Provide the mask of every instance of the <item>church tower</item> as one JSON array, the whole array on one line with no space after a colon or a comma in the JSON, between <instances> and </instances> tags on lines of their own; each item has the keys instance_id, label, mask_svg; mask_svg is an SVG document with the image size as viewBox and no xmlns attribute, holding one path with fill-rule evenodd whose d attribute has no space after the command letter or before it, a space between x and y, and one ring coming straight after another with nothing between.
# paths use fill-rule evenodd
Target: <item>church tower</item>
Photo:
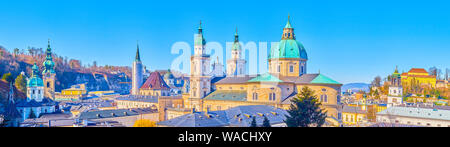
<instances>
[{"instance_id":1,"label":"church tower","mask_svg":"<svg viewBox=\"0 0 450 147\"><path fill-rule=\"evenodd\" d=\"M235 38L234 42L232 46L231 53L232 54L231 59L230 58L227 62L227 76L244 76L246 72L246 60L244 59L242 59L242 48L240 43L239 42L239 37L236 28Z\"/></svg>"},{"instance_id":2,"label":"church tower","mask_svg":"<svg viewBox=\"0 0 450 147\"><path fill-rule=\"evenodd\" d=\"M37 102L42 102L42 101L44 98L44 91L47 92L45 88L46 86L47 88L47 82L45 85L42 79L38 76L39 72L39 68L35 62L32 68L32 76L28 79L27 84L27 102L31 102L29 101L34 100Z\"/></svg>"},{"instance_id":3,"label":"church tower","mask_svg":"<svg viewBox=\"0 0 450 147\"><path fill-rule=\"evenodd\" d=\"M398 71L397 67L396 66L395 72L392 74L390 82L389 90L388 101L387 103L391 106L391 105L395 105L402 104L403 102L403 97L402 99L403 94L403 90L401 82L401 75Z\"/></svg>"},{"instance_id":4,"label":"church tower","mask_svg":"<svg viewBox=\"0 0 450 147\"><path fill-rule=\"evenodd\" d=\"M137 44L137 48L136 55L135 59L133 63L132 76L132 89L131 94L134 95L139 95L139 89L143 81L143 68L142 63L140 58L139 49L139 44Z\"/></svg>"},{"instance_id":5,"label":"church tower","mask_svg":"<svg viewBox=\"0 0 450 147\"><path fill-rule=\"evenodd\" d=\"M203 36L202 27L201 26L201 21L198 29L198 33L194 39L194 55L191 56L191 64L190 69L191 67L190 80L190 86L189 94L190 92L190 97L187 103L190 103L190 107L198 110L202 110L202 103L201 99L210 93L211 89L211 78L209 74L210 72L210 55L205 53L206 48L206 42Z\"/></svg>"},{"instance_id":6,"label":"church tower","mask_svg":"<svg viewBox=\"0 0 450 147\"><path fill-rule=\"evenodd\" d=\"M305 49L301 43L297 41L294 33L294 29L290 23L290 18L288 17L287 23L283 29L282 38L278 45L272 47L269 55L269 73L276 75L282 76L297 77L307 73L306 70L308 57Z\"/></svg>"},{"instance_id":7,"label":"church tower","mask_svg":"<svg viewBox=\"0 0 450 147\"><path fill-rule=\"evenodd\" d=\"M48 40L48 47L46 51L46 59L43 63L43 65L44 69L42 73L44 84L44 96L51 99L54 99L55 87L55 78L56 74L54 69L55 65L55 64L52 60L52 54L50 44L50 40Z\"/></svg>"}]
</instances>

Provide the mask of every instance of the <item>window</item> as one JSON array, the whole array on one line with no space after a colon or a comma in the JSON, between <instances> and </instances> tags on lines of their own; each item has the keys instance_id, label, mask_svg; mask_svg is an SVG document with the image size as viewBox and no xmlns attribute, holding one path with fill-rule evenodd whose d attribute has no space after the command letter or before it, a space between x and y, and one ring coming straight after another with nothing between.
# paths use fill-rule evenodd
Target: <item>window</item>
<instances>
[{"instance_id":1,"label":"window","mask_svg":"<svg viewBox=\"0 0 450 147\"><path fill-rule=\"evenodd\" d=\"M278 64L277 71L278 72L282 71L281 70L279 65Z\"/></svg>"},{"instance_id":2,"label":"window","mask_svg":"<svg viewBox=\"0 0 450 147\"><path fill-rule=\"evenodd\" d=\"M269 96L269 101L275 101L276 97L275 93L270 93Z\"/></svg>"},{"instance_id":3,"label":"window","mask_svg":"<svg viewBox=\"0 0 450 147\"><path fill-rule=\"evenodd\" d=\"M253 93L252 101L253 100L257 100L258 98L258 94L257 93Z\"/></svg>"},{"instance_id":4,"label":"window","mask_svg":"<svg viewBox=\"0 0 450 147\"><path fill-rule=\"evenodd\" d=\"M291 64L289 69L291 69L288 71L293 72L294 72L294 68Z\"/></svg>"},{"instance_id":5,"label":"window","mask_svg":"<svg viewBox=\"0 0 450 147\"><path fill-rule=\"evenodd\" d=\"M324 94L320 96L320 101L323 102L327 102L327 95Z\"/></svg>"}]
</instances>

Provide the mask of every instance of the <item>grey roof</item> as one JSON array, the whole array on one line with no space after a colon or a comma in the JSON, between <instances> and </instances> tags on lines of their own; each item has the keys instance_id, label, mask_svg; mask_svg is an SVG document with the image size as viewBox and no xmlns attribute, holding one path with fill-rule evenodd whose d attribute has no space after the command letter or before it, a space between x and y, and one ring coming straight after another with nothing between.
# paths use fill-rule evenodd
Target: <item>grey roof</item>
<instances>
[{"instance_id":1,"label":"grey roof","mask_svg":"<svg viewBox=\"0 0 450 147\"><path fill-rule=\"evenodd\" d=\"M243 90L218 90L211 93L203 99L214 100L221 100L238 101L246 101L247 99L247 91Z\"/></svg>"},{"instance_id":2,"label":"grey roof","mask_svg":"<svg viewBox=\"0 0 450 147\"><path fill-rule=\"evenodd\" d=\"M421 127L423 126L408 125L404 124L392 123L377 123L373 124L367 127Z\"/></svg>"},{"instance_id":3,"label":"grey roof","mask_svg":"<svg viewBox=\"0 0 450 147\"><path fill-rule=\"evenodd\" d=\"M285 114L286 115L288 115L287 111L282 109L273 107L274 106L262 105L254 105L252 106L240 106L232 108L225 110L228 119L229 125L229 126L240 127L246 127L250 126L250 122L252 121L252 116L256 117L256 119L257 125L261 125L263 124L264 116L266 116L269 120L271 124L278 124L283 123L286 118Z\"/></svg>"},{"instance_id":4,"label":"grey roof","mask_svg":"<svg viewBox=\"0 0 450 147\"><path fill-rule=\"evenodd\" d=\"M342 112L352 113L356 113L360 114L362 113L366 113L366 111L362 110L361 107L351 106L344 105Z\"/></svg>"},{"instance_id":5,"label":"grey roof","mask_svg":"<svg viewBox=\"0 0 450 147\"><path fill-rule=\"evenodd\" d=\"M285 82L292 82L296 84L309 84L320 74L303 74L302 76L298 77L279 77L280 79L281 80Z\"/></svg>"},{"instance_id":6,"label":"grey roof","mask_svg":"<svg viewBox=\"0 0 450 147\"><path fill-rule=\"evenodd\" d=\"M265 116L268 118L271 124L278 124L283 123L286 118L285 114L288 115L287 111L282 109L271 106L265 105L253 105L249 106L240 106L231 108L227 110L217 111L213 111L206 113L210 116L206 116L205 112L196 112L183 115L169 120L163 121L158 123L158 125L173 127L222 127L226 126L239 127L246 127L250 126L250 122L252 121L252 117L256 117L257 124L262 125Z\"/></svg>"},{"instance_id":7,"label":"grey roof","mask_svg":"<svg viewBox=\"0 0 450 147\"><path fill-rule=\"evenodd\" d=\"M142 114L146 114L154 112L149 109L117 109L115 110L101 110L97 111L83 112L80 114L79 119L92 119L109 118L119 117L132 116Z\"/></svg>"},{"instance_id":8,"label":"grey roof","mask_svg":"<svg viewBox=\"0 0 450 147\"><path fill-rule=\"evenodd\" d=\"M58 103L48 98L44 98L41 102L37 102L37 101L33 99L29 101L28 101L25 99L24 99L20 101L16 104L16 107L33 107L50 106L56 106L57 104Z\"/></svg>"},{"instance_id":9,"label":"grey roof","mask_svg":"<svg viewBox=\"0 0 450 147\"><path fill-rule=\"evenodd\" d=\"M390 115L399 116L410 117L426 119L434 119L441 120L450 121L450 110L434 108L430 108L410 107L400 107L394 106L396 107L390 107L382 111L377 113L377 115Z\"/></svg>"},{"instance_id":10,"label":"grey roof","mask_svg":"<svg viewBox=\"0 0 450 147\"><path fill-rule=\"evenodd\" d=\"M257 76L251 75L248 75L244 76L232 76L226 77L222 79L215 83L218 84L241 84L245 83L249 80L256 77Z\"/></svg>"},{"instance_id":11,"label":"grey roof","mask_svg":"<svg viewBox=\"0 0 450 147\"><path fill-rule=\"evenodd\" d=\"M131 101L145 102L154 103L158 103L158 98L156 97L152 97L144 96L146 97L139 96L135 96L129 95L131 96L127 96L116 98L116 100Z\"/></svg>"},{"instance_id":12,"label":"grey roof","mask_svg":"<svg viewBox=\"0 0 450 147\"><path fill-rule=\"evenodd\" d=\"M191 113L165 121L159 122L158 125L161 125L175 127L218 127L225 126L229 123L227 123L227 119L224 111L213 111L215 112L210 112L208 113L209 117L204 114L206 113L202 112L197 112Z\"/></svg>"}]
</instances>

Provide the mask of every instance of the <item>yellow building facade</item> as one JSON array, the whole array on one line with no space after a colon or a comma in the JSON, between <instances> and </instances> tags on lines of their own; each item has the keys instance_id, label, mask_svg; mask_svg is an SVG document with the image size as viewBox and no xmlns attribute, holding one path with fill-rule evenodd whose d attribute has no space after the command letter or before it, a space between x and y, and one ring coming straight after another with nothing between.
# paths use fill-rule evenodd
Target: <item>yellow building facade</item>
<instances>
[{"instance_id":1,"label":"yellow building facade","mask_svg":"<svg viewBox=\"0 0 450 147\"><path fill-rule=\"evenodd\" d=\"M278 108L289 109L292 99L296 98L301 89L306 86L314 91L318 100L322 103L322 107L327 113L327 122L331 122L336 126L341 116L341 109L339 105L340 101L340 91L342 84L331 79L319 73L315 74L307 74L306 70L308 57L305 49L301 43L295 39L294 29L288 21L283 30L282 38L278 45L272 46L268 60L268 73L253 75L229 74L227 77L210 84L215 87L215 91L205 93L200 97L194 93L198 93L198 89L193 89L200 87L209 90L211 86L204 82L210 82L210 80L203 80L199 82L201 86L196 85L191 81L190 94L183 94L182 98L186 109L195 109L195 111L210 111L225 110L234 107L246 105L270 105ZM191 67L191 78L196 79L200 73L205 73L201 70L208 68L197 68ZM191 58L191 66L196 65L195 63L200 61ZM204 44L204 40L196 40L195 43L200 42ZM202 57L209 57L209 55L202 54ZM235 42L234 46L238 46L239 42ZM202 37L198 39L203 39L203 35Z\"/></svg>"},{"instance_id":2,"label":"yellow building facade","mask_svg":"<svg viewBox=\"0 0 450 147\"><path fill-rule=\"evenodd\" d=\"M418 85L425 85L433 87L436 87L436 76L432 75L429 75L429 74L425 69L421 68L412 68L411 70L405 73L402 73L401 76L402 85L406 86L407 85L417 84Z\"/></svg>"}]
</instances>

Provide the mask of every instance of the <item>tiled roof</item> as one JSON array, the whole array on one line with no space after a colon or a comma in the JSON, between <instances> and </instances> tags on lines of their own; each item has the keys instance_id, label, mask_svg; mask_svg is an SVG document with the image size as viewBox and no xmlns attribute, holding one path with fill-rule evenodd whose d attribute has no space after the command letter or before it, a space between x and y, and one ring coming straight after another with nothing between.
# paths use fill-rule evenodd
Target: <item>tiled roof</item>
<instances>
[{"instance_id":1,"label":"tiled roof","mask_svg":"<svg viewBox=\"0 0 450 147\"><path fill-rule=\"evenodd\" d=\"M428 119L434 119L450 121L450 110L433 108L429 108L411 107L390 107L383 111L377 113L377 115L388 115L399 116L410 117Z\"/></svg>"},{"instance_id":2,"label":"tiled roof","mask_svg":"<svg viewBox=\"0 0 450 147\"><path fill-rule=\"evenodd\" d=\"M425 69L421 68L413 68L407 73L428 73Z\"/></svg>"},{"instance_id":3,"label":"tiled roof","mask_svg":"<svg viewBox=\"0 0 450 147\"><path fill-rule=\"evenodd\" d=\"M169 87L161 77L160 73L158 72L153 72L148 78L145 83L141 86L141 89L145 89L162 90L167 90L171 89Z\"/></svg>"},{"instance_id":4,"label":"tiled roof","mask_svg":"<svg viewBox=\"0 0 450 147\"><path fill-rule=\"evenodd\" d=\"M251 106L240 106L231 108L227 110L217 111L212 111L207 113L208 115L204 112L197 112L191 113L165 121L159 122L158 125L173 127L222 127L226 126L239 127L249 127L252 120L253 115L256 117L257 125L262 125L263 120L265 115L268 118L271 124L279 124L283 122L288 114L285 110L271 106L263 105L253 105Z\"/></svg>"},{"instance_id":5,"label":"tiled roof","mask_svg":"<svg viewBox=\"0 0 450 147\"><path fill-rule=\"evenodd\" d=\"M204 98L204 99L213 100L221 100L238 101L246 101L247 99L247 91L243 90L218 90L213 92Z\"/></svg>"}]
</instances>

